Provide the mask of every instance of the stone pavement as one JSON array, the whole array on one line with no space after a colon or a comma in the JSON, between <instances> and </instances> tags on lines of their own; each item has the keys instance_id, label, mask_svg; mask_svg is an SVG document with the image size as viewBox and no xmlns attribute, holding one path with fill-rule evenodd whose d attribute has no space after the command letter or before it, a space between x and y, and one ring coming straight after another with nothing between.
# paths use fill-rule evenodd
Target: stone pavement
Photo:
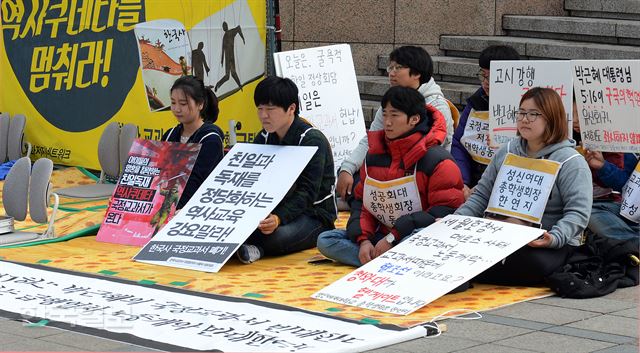
<instances>
[{"instance_id":1,"label":"stone pavement","mask_svg":"<svg viewBox=\"0 0 640 353\"><path fill-rule=\"evenodd\" d=\"M552 297L530 301L482 313L482 318L477 320L445 320L448 330L437 337L419 339L371 351L375 353L392 352L463 352L468 353L567 352L638 353L638 306L640 295L640 287L622 289L602 298L576 300ZM122 352L151 352L157 350L49 327L26 327L20 322L0 318L0 351L99 351Z\"/></svg>"}]
</instances>

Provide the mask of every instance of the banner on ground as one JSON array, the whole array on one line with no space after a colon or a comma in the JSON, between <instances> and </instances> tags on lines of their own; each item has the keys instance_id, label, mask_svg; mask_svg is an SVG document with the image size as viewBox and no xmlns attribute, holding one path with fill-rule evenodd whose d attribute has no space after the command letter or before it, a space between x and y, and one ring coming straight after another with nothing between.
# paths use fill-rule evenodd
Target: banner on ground
<instances>
[{"instance_id":1,"label":"banner on ground","mask_svg":"<svg viewBox=\"0 0 640 353\"><path fill-rule=\"evenodd\" d=\"M489 115L490 143L494 146L499 146L515 138L517 130L516 117L521 96L532 87L542 87L553 88L561 97L567 116L569 131L572 125L572 77L570 60L558 61L495 61L491 62L489 106Z\"/></svg>"},{"instance_id":2,"label":"banner on ground","mask_svg":"<svg viewBox=\"0 0 640 353\"><path fill-rule=\"evenodd\" d=\"M450 215L422 230L361 267L313 295L314 298L362 308L395 314L407 315L442 296L469 280L542 234L544 230L509 223L474 217Z\"/></svg>"},{"instance_id":3,"label":"banner on ground","mask_svg":"<svg viewBox=\"0 0 640 353\"><path fill-rule=\"evenodd\" d=\"M143 246L173 217L178 202L190 175L201 147L201 144L191 144L138 139L133 142L127 161L110 201L105 217L95 240L128 245Z\"/></svg>"},{"instance_id":4,"label":"banner on ground","mask_svg":"<svg viewBox=\"0 0 640 353\"><path fill-rule=\"evenodd\" d=\"M0 302L0 310L18 314L25 318L31 317L50 320L50 325L64 328L79 329L87 333L87 328L95 330L89 332L117 340L130 341L132 335L137 337L136 344L140 344L139 337L147 341L143 343L164 350L170 350L157 343L172 345L171 350L179 352L181 347L204 351L245 352L359 352L426 336L426 329L421 326L405 330L394 327L387 328L344 320L282 306L200 293L195 294L170 288L163 289L63 272L46 270L5 262L0 267L0 281L3 298Z\"/></svg>"},{"instance_id":5,"label":"banner on ground","mask_svg":"<svg viewBox=\"0 0 640 353\"><path fill-rule=\"evenodd\" d=\"M300 110L300 115L306 119L323 132L329 141L333 152L334 163L337 169L366 134L365 125L350 46L345 44L326 46L275 53L274 58L277 76L289 78L295 82L299 90Z\"/></svg>"},{"instance_id":6,"label":"banner on ground","mask_svg":"<svg viewBox=\"0 0 640 353\"><path fill-rule=\"evenodd\" d=\"M640 60L576 60L572 62L576 100L583 146L588 149L607 152L625 152L636 153L640 152Z\"/></svg>"},{"instance_id":7,"label":"banner on ground","mask_svg":"<svg viewBox=\"0 0 640 353\"><path fill-rule=\"evenodd\" d=\"M164 132L177 123L170 111L150 112L148 94L142 79L138 49L139 40L133 31L136 24L147 21L162 20L180 21L188 32L195 49L188 54L199 57L205 84L215 86L225 77L233 78L219 86L216 92L221 99L218 124L226 130L229 120L241 122L238 142L251 142L260 128L253 102L253 93L258 78L264 74L266 26L266 0L201 0L187 2L163 0L91 1L3 1L0 19L0 75L2 82L0 93L0 111L15 114L25 114L27 119L25 140L33 144L32 158L47 157L56 163L100 169L97 157L97 145L104 127L112 121L137 124L141 138L159 140ZM170 71L180 65L172 58L163 57ZM243 35L231 36L230 32L240 25ZM156 90L158 95L167 93L160 86ZM195 64L191 64L193 74L199 73Z\"/></svg>"},{"instance_id":8,"label":"banner on ground","mask_svg":"<svg viewBox=\"0 0 640 353\"><path fill-rule=\"evenodd\" d=\"M135 256L133 260L168 266L212 272L217 272L255 230L262 219L266 218L282 199L316 152L317 147L282 146L246 144L236 144L227 154L180 212Z\"/></svg>"},{"instance_id":9,"label":"banner on ground","mask_svg":"<svg viewBox=\"0 0 640 353\"><path fill-rule=\"evenodd\" d=\"M640 161L639 161L629 179L624 186L622 190L622 198L620 210L620 214L626 218L639 224L640 222Z\"/></svg>"}]
</instances>

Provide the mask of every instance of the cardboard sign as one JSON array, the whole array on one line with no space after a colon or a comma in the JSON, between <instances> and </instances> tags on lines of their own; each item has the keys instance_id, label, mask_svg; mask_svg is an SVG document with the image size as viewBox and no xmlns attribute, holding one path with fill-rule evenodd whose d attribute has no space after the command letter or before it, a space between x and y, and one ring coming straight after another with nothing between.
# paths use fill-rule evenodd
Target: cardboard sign
<instances>
[{"instance_id":1,"label":"cardboard sign","mask_svg":"<svg viewBox=\"0 0 640 353\"><path fill-rule=\"evenodd\" d=\"M506 257L524 245L540 236L544 230L492 220L465 216L450 215L420 231L383 254L327 287L312 295L313 298L395 314L407 315L442 296Z\"/></svg>"},{"instance_id":2,"label":"cardboard sign","mask_svg":"<svg viewBox=\"0 0 640 353\"><path fill-rule=\"evenodd\" d=\"M592 150L610 152L627 152L636 153L640 152L640 60L577 60L572 62L575 91L583 146Z\"/></svg>"},{"instance_id":3,"label":"cardboard sign","mask_svg":"<svg viewBox=\"0 0 640 353\"><path fill-rule=\"evenodd\" d=\"M476 111L472 109L468 117L467 123L460 141L474 161L486 165L488 165L498 149L495 147L491 147L489 141L490 134L489 123L489 113L486 111Z\"/></svg>"},{"instance_id":4,"label":"cardboard sign","mask_svg":"<svg viewBox=\"0 0 640 353\"><path fill-rule=\"evenodd\" d=\"M185 291L138 285L29 267L5 262L0 264L0 282L2 290L0 310L67 324L72 327L85 327L97 329L100 334L116 340L131 340L131 334L138 345L153 345L153 341L200 351L251 352L359 352L424 336L427 330L419 325L415 328L404 330L382 328L374 325L354 322L282 306L266 305L248 300L237 299L227 300L223 297L199 293L195 295ZM152 343L140 342L140 338Z\"/></svg>"},{"instance_id":5,"label":"cardboard sign","mask_svg":"<svg viewBox=\"0 0 640 353\"><path fill-rule=\"evenodd\" d=\"M570 129L572 125L572 77L570 61L493 61L491 65L490 80L489 112L490 118L489 122L492 146L499 146L515 138L517 130L516 117L521 96L532 87L544 87L553 88L561 97L567 116L567 121Z\"/></svg>"},{"instance_id":6,"label":"cardboard sign","mask_svg":"<svg viewBox=\"0 0 640 353\"><path fill-rule=\"evenodd\" d=\"M366 133L361 104L350 46L346 44L328 46L275 53L274 57L277 75L283 77L289 78L295 82L299 90L300 108L300 115L311 122L314 126L321 130L330 142L335 166L339 167L355 148Z\"/></svg>"},{"instance_id":7,"label":"cardboard sign","mask_svg":"<svg viewBox=\"0 0 640 353\"><path fill-rule=\"evenodd\" d=\"M135 256L133 260L168 266L212 272L217 272L253 232L261 221L277 206L316 152L317 147L312 147L236 144L227 154L180 212Z\"/></svg>"},{"instance_id":8,"label":"cardboard sign","mask_svg":"<svg viewBox=\"0 0 640 353\"><path fill-rule=\"evenodd\" d=\"M540 224L550 194L562 164L557 161L527 158L508 153L497 175L486 211L517 218L538 224Z\"/></svg>"},{"instance_id":9,"label":"cardboard sign","mask_svg":"<svg viewBox=\"0 0 640 353\"><path fill-rule=\"evenodd\" d=\"M640 161L639 161L629 179L622 189L622 198L620 210L620 214L633 222L640 223L640 209L639 211L640 203Z\"/></svg>"},{"instance_id":10,"label":"cardboard sign","mask_svg":"<svg viewBox=\"0 0 640 353\"><path fill-rule=\"evenodd\" d=\"M129 153L127 162L113 194L103 221L95 240L128 245L142 246L148 242L151 238L167 221L173 217L177 203L185 187L200 150L201 144L188 144L140 139L136 139L133 144Z\"/></svg>"}]
</instances>

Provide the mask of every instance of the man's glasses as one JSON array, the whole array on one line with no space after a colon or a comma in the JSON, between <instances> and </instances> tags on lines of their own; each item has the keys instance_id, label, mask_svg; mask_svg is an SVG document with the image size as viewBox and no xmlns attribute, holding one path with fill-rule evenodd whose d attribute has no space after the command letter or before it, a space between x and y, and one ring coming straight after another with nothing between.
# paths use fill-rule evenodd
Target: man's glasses
<instances>
[{"instance_id":1,"label":"man's glasses","mask_svg":"<svg viewBox=\"0 0 640 353\"><path fill-rule=\"evenodd\" d=\"M395 72L402 69L408 68L408 66L401 65L399 64L394 64L396 65L391 65L387 66L386 71L388 73Z\"/></svg>"},{"instance_id":2,"label":"man's glasses","mask_svg":"<svg viewBox=\"0 0 640 353\"><path fill-rule=\"evenodd\" d=\"M477 77L481 83L482 82L485 80L489 81L489 75L486 75L481 71L477 73Z\"/></svg>"},{"instance_id":3,"label":"man's glasses","mask_svg":"<svg viewBox=\"0 0 640 353\"><path fill-rule=\"evenodd\" d=\"M522 121L526 117L528 122L534 122L541 116L545 114L534 112L518 111L515 113L517 121Z\"/></svg>"}]
</instances>

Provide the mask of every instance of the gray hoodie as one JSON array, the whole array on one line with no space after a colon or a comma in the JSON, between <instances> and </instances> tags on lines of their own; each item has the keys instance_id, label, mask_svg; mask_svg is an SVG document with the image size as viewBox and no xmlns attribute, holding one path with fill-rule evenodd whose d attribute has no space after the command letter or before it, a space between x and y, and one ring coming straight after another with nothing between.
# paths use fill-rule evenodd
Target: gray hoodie
<instances>
[{"instance_id":1,"label":"gray hoodie","mask_svg":"<svg viewBox=\"0 0 640 353\"><path fill-rule=\"evenodd\" d=\"M581 155L569 160L562 165L554 184L542 218L542 228L548 231L552 236L551 248L560 248L566 244L579 246L581 233L588 224L592 203L592 186L591 173L585 160ZM486 169L470 197L454 214L482 217L487 207L497 174L506 156L507 152L526 157L527 141L519 137L508 145L501 147ZM546 146L537 153L536 157L561 162L578 153L575 149L575 140L565 140L556 144Z\"/></svg>"},{"instance_id":2,"label":"gray hoodie","mask_svg":"<svg viewBox=\"0 0 640 353\"><path fill-rule=\"evenodd\" d=\"M446 119L447 136L442 145L450 152L451 147L452 137L454 131L452 115L448 104L439 85L437 85L432 77L428 82L421 85L418 90L425 98L425 103L431 105L440 111ZM347 171L352 175L360 169L368 150L368 139L366 135L360 140L358 145L344 161L341 165L340 171ZM375 117L370 126L369 131L378 131L384 129L383 122L382 106L376 112Z\"/></svg>"}]
</instances>

